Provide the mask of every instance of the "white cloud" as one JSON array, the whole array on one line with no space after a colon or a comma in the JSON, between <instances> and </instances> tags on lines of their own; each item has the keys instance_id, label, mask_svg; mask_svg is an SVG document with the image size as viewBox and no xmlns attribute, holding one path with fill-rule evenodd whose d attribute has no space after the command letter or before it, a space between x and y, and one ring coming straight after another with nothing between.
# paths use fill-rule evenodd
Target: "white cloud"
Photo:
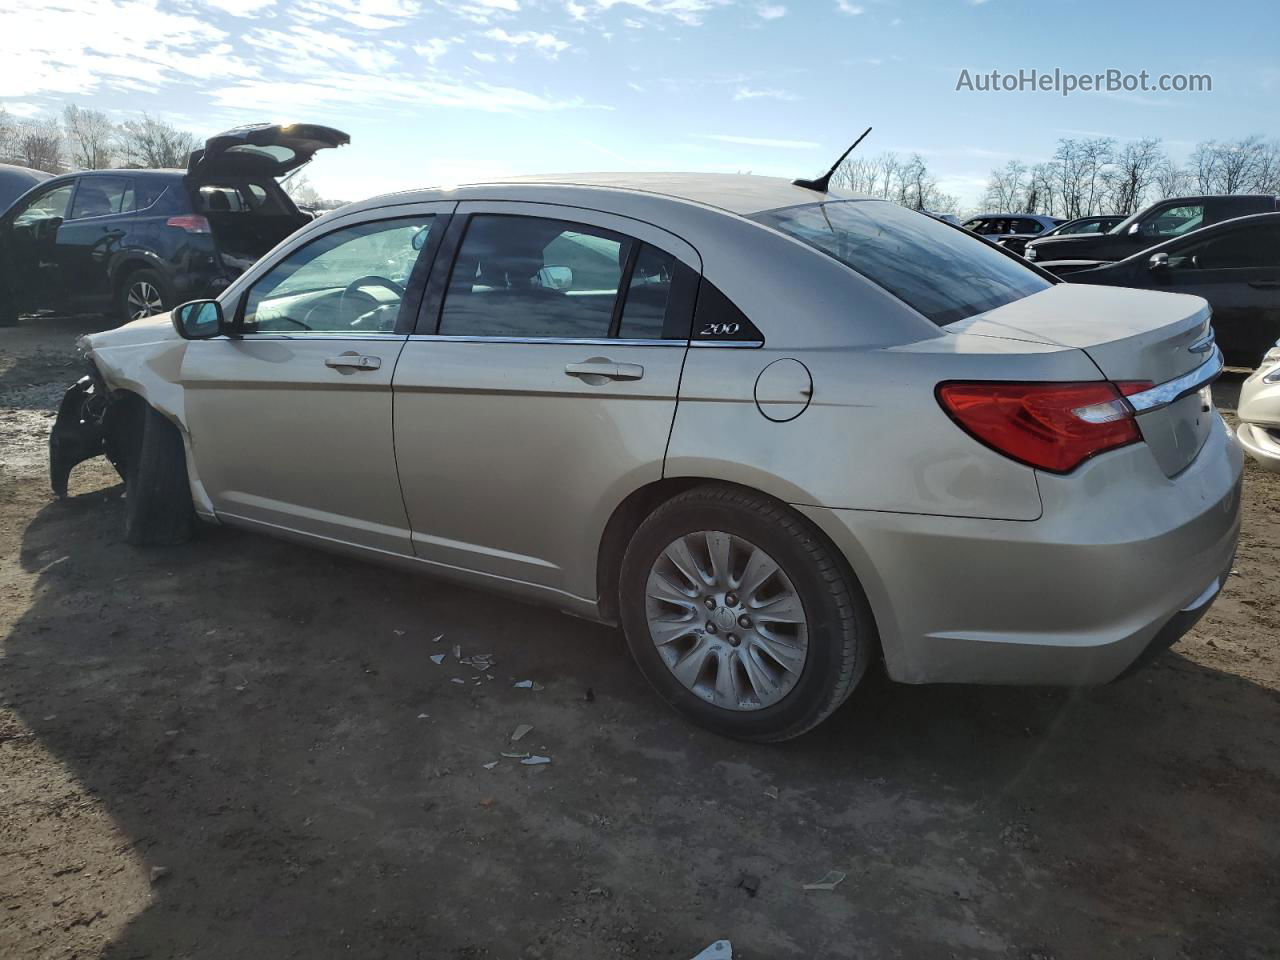
<instances>
[{"instance_id":1,"label":"white cloud","mask_svg":"<svg viewBox=\"0 0 1280 960\"><path fill-rule=\"evenodd\" d=\"M565 10L573 20L580 21L585 20L587 16L587 8L573 0L569 0L565 5Z\"/></svg>"},{"instance_id":2,"label":"white cloud","mask_svg":"<svg viewBox=\"0 0 1280 960\"><path fill-rule=\"evenodd\" d=\"M380 30L404 25L418 15L422 6L420 0L299 0L290 9L291 16L305 22L337 21L365 30Z\"/></svg>"},{"instance_id":3,"label":"white cloud","mask_svg":"<svg viewBox=\"0 0 1280 960\"><path fill-rule=\"evenodd\" d=\"M510 33L500 28L493 28L482 35L497 42L517 47L528 46L553 58L571 46L567 43L551 34L532 31L525 31L517 33Z\"/></svg>"},{"instance_id":4,"label":"white cloud","mask_svg":"<svg viewBox=\"0 0 1280 960\"><path fill-rule=\"evenodd\" d=\"M472 56L476 59L482 62L491 63L496 62L497 58L495 54L484 52L479 52L473 51Z\"/></svg>"},{"instance_id":5,"label":"white cloud","mask_svg":"<svg viewBox=\"0 0 1280 960\"><path fill-rule=\"evenodd\" d=\"M737 101L760 99L772 99L782 101L795 101L801 99L797 96L783 90L773 89L757 89L741 86L734 92L733 99Z\"/></svg>"},{"instance_id":6,"label":"white cloud","mask_svg":"<svg viewBox=\"0 0 1280 960\"><path fill-rule=\"evenodd\" d=\"M696 26L701 24L706 13L716 8L728 4L731 0L587 0L595 10L610 10L615 7L627 7L650 14L672 18L685 25Z\"/></svg>"},{"instance_id":7,"label":"white cloud","mask_svg":"<svg viewBox=\"0 0 1280 960\"><path fill-rule=\"evenodd\" d=\"M276 0L202 0L207 5L238 17L252 17L275 5Z\"/></svg>"},{"instance_id":8,"label":"white cloud","mask_svg":"<svg viewBox=\"0 0 1280 960\"><path fill-rule=\"evenodd\" d=\"M700 135L705 139L734 144L786 149L814 149L820 146L818 142L762 138L731 135Z\"/></svg>"},{"instance_id":9,"label":"white cloud","mask_svg":"<svg viewBox=\"0 0 1280 960\"><path fill-rule=\"evenodd\" d=\"M260 68L240 58L235 49L224 42L228 35L217 26L194 15L159 9L159 0L49 0L45 4L0 7L0 36L4 36L4 69L0 77L0 97L21 97L39 94L90 94L104 89L133 92L158 90L173 82L196 78L215 81L256 76Z\"/></svg>"},{"instance_id":10,"label":"white cloud","mask_svg":"<svg viewBox=\"0 0 1280 960\"><path fill-rule=\"evenodd\" d=\"M865 7L849 2L849 0L837 0L837 10L841 13L851 16L862 15L865 11ZM985 0L977 0L977 2L985 2Z\"/></svg>"},{"instance_id":11,"label":"white cloud","mask_svg":"<svg viewBox=\"0 0 1280 960\"><path fill-rule=\"evenodd\" d=\"M780 18L786 15L787 11L786 7L782 5L777 5L763 4L757 8L757 12L760 17L765 20L772 20Z\"/></svg>"},{"instance_id":12,"label":"white cloud","mask_svg":"<svg viewBox=\"0 0 1280 960\"><path fill-rule=\"evenodd\" d=\"M497 17L506 17L521 10L519 0L437 0L438 4L453 13L465 19L478 23L487 23Z\"/></svg>"},{"instance_id":13,"label":"white cloud","mask_svg":"<svg viewBox=\"0 0 1280 960\"><path fill-rule=\"evenodd\" d=\"M414 44L412 48L413 52L424 58L430 64L434 65L438 59L446 53L451 46L459 42L461 38L456 37L447 39L441 38L432 38L420 43Z\"/></svg>"}]
</instances>

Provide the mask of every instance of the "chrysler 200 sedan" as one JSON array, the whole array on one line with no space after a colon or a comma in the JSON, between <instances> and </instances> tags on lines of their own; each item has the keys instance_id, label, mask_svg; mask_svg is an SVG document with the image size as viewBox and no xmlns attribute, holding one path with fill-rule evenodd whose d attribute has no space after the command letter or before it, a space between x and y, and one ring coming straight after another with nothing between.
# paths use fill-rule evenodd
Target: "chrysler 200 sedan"
<instances>
[{"instance_id":1,"label":"chrysler 200 sedan","mask_svg":"<svg viewBox=\"0 0 1280 960\"><path fill-rule=\"evenodd\" d=\"M390 195L349 206L297 231L217 297L86 338L91 373L67 393L51 439L51 480L60 495L75 462L105 452L126 479L126 539L140 545L184 540L195 517L325 546L537 601L622 627L638 666L664 699L695 721L732 737L782 741L812 728L843 703L876 659L896 681L1055 684L1107 683L1169 646L1206 610L1227 577L1237 541L1242 454L1208 396L1222 363L1201 298L1063 283L960 229L894 205L755 176L595 175L541 178Z\"/></svg>"}]
</instances>

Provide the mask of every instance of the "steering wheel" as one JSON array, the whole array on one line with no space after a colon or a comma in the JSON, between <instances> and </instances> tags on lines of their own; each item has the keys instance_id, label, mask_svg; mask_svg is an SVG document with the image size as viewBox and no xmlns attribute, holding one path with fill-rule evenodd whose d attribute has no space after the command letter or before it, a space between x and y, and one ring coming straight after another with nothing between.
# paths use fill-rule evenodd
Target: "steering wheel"
<instances>
[{"instance_id":1,"label":"steering wheel","mask_svg":"<svg viewBox=\"0 0 1280 960\"><path fill-rule=\"evenodd\" d=\"M346 318L348 309L347 304L348 299L354 296L360 288L367 286L381 286L390 290L396 294L399 299L403 299L405 292L404 287L393 281L383 277L372 275L366 275L355 279L348 284L341 294L339 305L339 316ZM369 300L374 298L366 296Z\"/></svg>"}]
</instances>

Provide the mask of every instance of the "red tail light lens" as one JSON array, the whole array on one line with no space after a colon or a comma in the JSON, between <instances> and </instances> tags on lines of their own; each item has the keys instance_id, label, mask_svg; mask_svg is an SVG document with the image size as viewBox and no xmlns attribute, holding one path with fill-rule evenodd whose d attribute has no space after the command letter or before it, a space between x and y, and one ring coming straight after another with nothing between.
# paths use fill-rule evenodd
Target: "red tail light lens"
<instances>
[{"instance_id":1,"label":"red tail light lens","mask_svg":"<svg viewBox=\"0 0 1280 960\"><path fill-rule=\"evenodd\" d=\"M204 216L196 215L181 215L168 218L166 224L172 227L177 227L190 234L210 234L211 230L209 222Z\"/></svg>"},{"instance_id":2,"label":"red tail light lens","mask_svg":"<svg viewBox=\"0 0 1280 960\"><path fill-rule=\"evenodd\" d=\"M937 396L944 409L968 434L999 453L1036 468L1056 473L1069 473L1086 459L1106 451L1138 442L1142 439L1133 410L1124 397L1150 387L1148 383L1075 382L1071 383L944 383L937 388Z\"/></svg>"}]
</instances>

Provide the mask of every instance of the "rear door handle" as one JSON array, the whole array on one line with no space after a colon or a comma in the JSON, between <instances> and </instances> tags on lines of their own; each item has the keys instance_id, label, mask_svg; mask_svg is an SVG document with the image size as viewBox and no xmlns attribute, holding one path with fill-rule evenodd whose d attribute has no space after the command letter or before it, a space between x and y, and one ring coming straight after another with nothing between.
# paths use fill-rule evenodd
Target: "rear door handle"
<instances>
[{"instance_id":1,"label":"rear door handle","mask_svg":"<svg viewBox=\"0 0 1280 960\"><path fill-rule=\"evenodd\" d=\"M376 356L357 355L352 353L326 358L324 362L327 367L338 369L367 370L378 370L381 365L381 359Z\"/></svg>"},{"instance_id":2,"label":"rear door handle","mask_svg":"<svg viewBox=\"0 0 1280 960\"><path fill-rule=\"evenodd\" d=\"M589 382L594 378L617 380L637 380L643 377L644 369L642 365L631 363L617 363L605 358L591 358L582 362L570 363L565 366L565 373L570 376L579 377Z\"/></svg>"},{"instance_id":3,"label":"rear door handle","mask_svg":"<svg viewBox=\"0 0 1280 960\"><path fill-rule=\"evenodd\" d=\"M1248 283L1250 287L1261 289L1275 289L1280 288L1280 281L1253 281Z\"/></svg>"}]
</instances>

